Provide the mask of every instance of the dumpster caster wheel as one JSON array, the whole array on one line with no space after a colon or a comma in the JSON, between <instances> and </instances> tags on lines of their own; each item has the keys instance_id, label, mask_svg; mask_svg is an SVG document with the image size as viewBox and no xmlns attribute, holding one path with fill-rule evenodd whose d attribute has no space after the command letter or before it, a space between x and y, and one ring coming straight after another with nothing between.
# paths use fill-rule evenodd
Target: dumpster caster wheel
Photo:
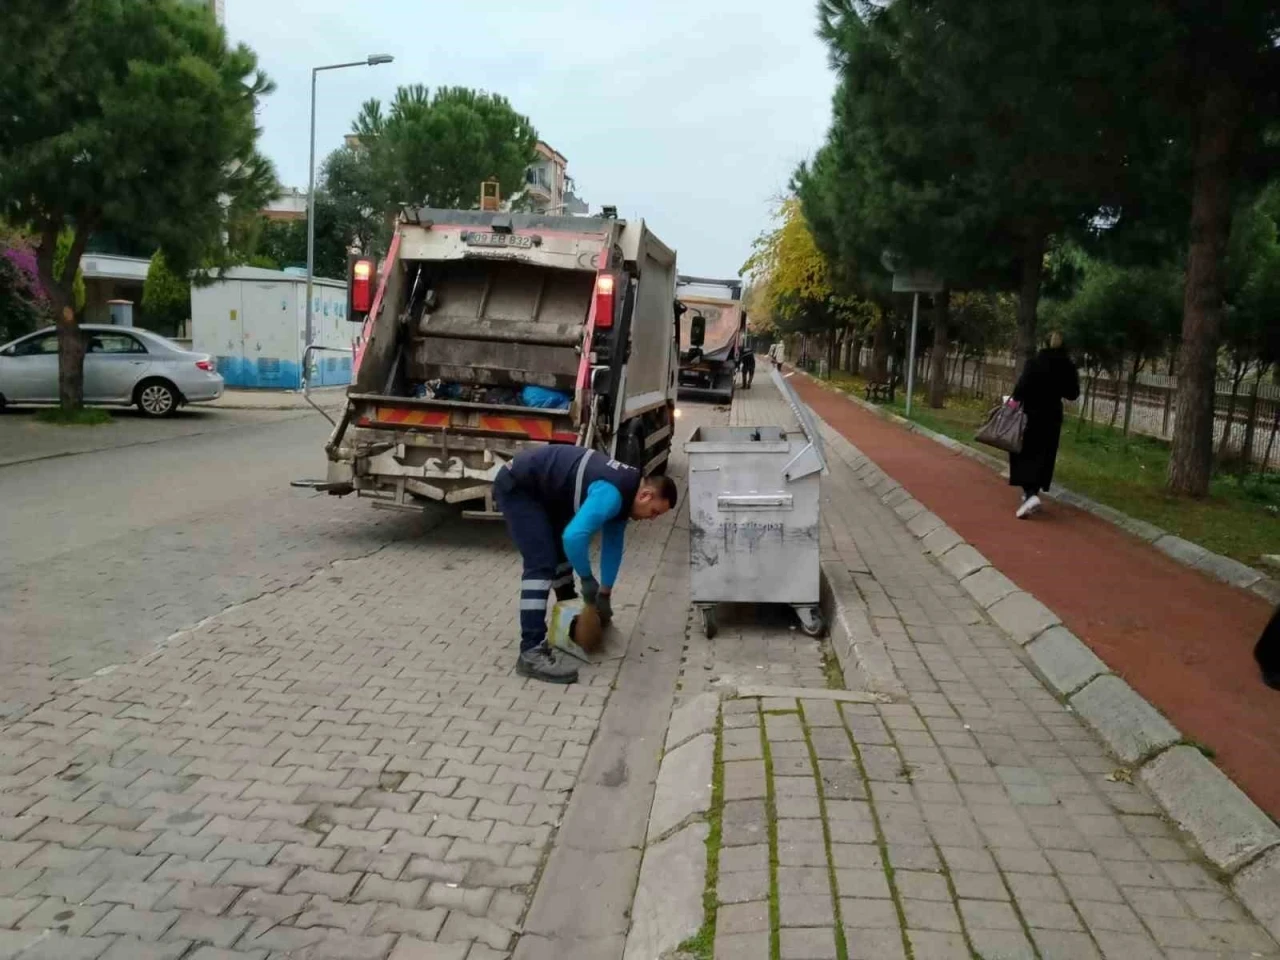
<instances>
[{"instance_id":1,"label":"dumpster caster wheel","mask_svg":"<svg viewBox=\"0 0 1280 960\"><path fill-rule=\"evenodd\" d=\"M716 609L713 607L702 607L701 610L704 636L709 640L714 638L718 631L718 625Z\"/></svg>"},{"instance_id":2,"label":"dumpster caster wheel","mask_svg":"<svg viewBox=\"0 0 1280 960\"><path fill-rule=\"evenodd\" d=\"M824 635L826 628L826 624L819 608L815 607L801 607L795 609L799 619L802 632L811 637L817 638Z\"/></svg>"}]
</instances>

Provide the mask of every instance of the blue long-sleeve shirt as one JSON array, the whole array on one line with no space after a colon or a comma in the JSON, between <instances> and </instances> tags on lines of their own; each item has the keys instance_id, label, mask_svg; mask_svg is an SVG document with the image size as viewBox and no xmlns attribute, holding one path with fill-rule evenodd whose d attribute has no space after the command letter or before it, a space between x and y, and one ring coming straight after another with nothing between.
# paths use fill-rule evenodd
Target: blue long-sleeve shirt
<instances>
[{"instance_id":1,"label":"blue long-sleeve shirt","mask_svg":"<svg viewBox=\"0 0 1280 960\"><path fill-rule=\"evenodd\" d=\"M580 578L591 577L590 542L596 532L601 531L601 586L611 588L614 584L622 562L626 517L621 515L623 503L621 494L614 484L597 480L590 485L582 505L564 531L563 540L565 555Z\"/></svg>"}]
</instances>

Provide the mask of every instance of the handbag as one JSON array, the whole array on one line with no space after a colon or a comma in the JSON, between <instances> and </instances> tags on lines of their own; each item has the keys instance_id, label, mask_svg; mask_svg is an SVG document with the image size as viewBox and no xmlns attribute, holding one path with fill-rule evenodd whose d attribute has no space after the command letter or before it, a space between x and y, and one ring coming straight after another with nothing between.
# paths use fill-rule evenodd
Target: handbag
<instances>
[{"instance_id":1,"label":"handbag","mask_svg":"<svg viewBox=\"0 0 1280 960\"><path fill-rule=\"evenodd\" d=\"M1021 453L1027 417L1019 404L1007 403L995 407L990 411L986 420L975 436L976 441L1010 453Z\"/></svg>"}]
</instances>

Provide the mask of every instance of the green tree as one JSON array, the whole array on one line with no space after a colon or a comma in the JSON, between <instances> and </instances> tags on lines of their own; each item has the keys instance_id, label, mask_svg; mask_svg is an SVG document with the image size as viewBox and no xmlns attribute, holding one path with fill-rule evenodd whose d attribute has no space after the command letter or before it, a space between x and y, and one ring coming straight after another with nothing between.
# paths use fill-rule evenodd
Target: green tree
<instances>
[{"instance_id":1,"label":"green tree","mask_svg":"<svg viewBox=\"0 0 1280 960\"><path fill-rule=\"evenodd\" d=\"M348 249L354 243L348 224L339 217L335 204L329 196L318 192L315 207L316 226L314 271L316 276L338 279L346 276ZM307 224L305 220L264 220L259 239L254 249L255 254L271 263L278 269L289 267L305 267L307 258Z\"/></svg>"},{"instance_id":2,"label":"green tree","mask_svg":"<svg viewBox=\"0 0 1280 960\"><path fill-rule=\"evenodd\" d=\"M23 9L6 21L0 71L0 213L14 222L29 224L40 240L38 259L40 279L51 300L59 331L59 396L65 410L81 406L83 393L83 343L77 329L73 284L88 240L97 231L120 231L164 250L171 269L184 272L219 250L224 232L259 201L264 186L274 181L269 166L256 151L256 101L272 87L245 46L229 47L224 33L202 9L176 0L51 0L47 4L14 6L39 8L39 18ZM58 237L65 229L71 237L61 271L54 266Z\"/></svg>"},{"instance_id":3,"label":"green tree","mask_svg":"<svg viewBox=\"0 0 1280 960\"><path fill-rule=\"evenodd\" d=\"M948 279L974 289L1010 283L1019 293L1018 361L1023 362L1035 350L1038 307L1046 253L1052 236L1085 227L1104 214L1120 220L1141 190L1142 146L1157 152L1158 141L1137 136L1147 120L1141 97L1146 47L1158 18L1148 4L1116 4L1106 0L1054 0L1014 5L1000 0L902 0L882 5L853 0L824 0L820 5L821 29L841 75L832 140L838 173L854 172L852 188L860 186L866 215L854 223L894 224L906 261L938 268ZM953 264L921 262L915 247L959 261Z\"/></svg>"},{"instance_id":4,"label":"green tree","mask_svg":"<svg viewBox=\"0 0 1280 960\"><path fill-rule=\"evenodd\" d=\"M254 251L255 255L270 263L273 269L282 269L288 267L306 267L307 229L306 220L272 220L264 218ZM328 276L317 257L316 272L319 276ZM317 245L323 234L317 229Z\"/></svg>"},{"instance_id":5,"label":"green tree","mask_svg":"<svg viewBox=\"0 0 1280 960\"><path fill-rule=\"evenodd\" d=\"M758 288L756 309L765 313L783 333L814 333L825 337L830 367L834 370L840 338L854 327L862 328L875 320L875 305L855 297L839 295L832 286L828 262L817 246L797 197L789 196L780 203L775 215L776 227L761 234L753 243L753 253L739 273L753 275L753 288Z\"/></svg>"},{"instance_id":6,"label":"green tree","mask_svg":"<svg viewBox=\"0 0 1280 960\"><path fill-rule=\"evenodd\" d=\"M1177 413L1168 479L1171 491L1196 496L1207 495L1212 469L1215 389L1218 356L1227 311L1228 257L1234 215L1261 180L1273 174L1277 165L1276 125L1280 117L1280 7L1272 0L1233 0L1229 5L1206 0L1166 0L1155 5L1166 18L1157 51L1170 65L1170 80L1154 91L1179 134L1186 140L1191 159L1189 247L1179 355Z\"/></svg>"},{"instance_id":7,"label":"green tree","mask_svg":"<svg viewBox=\"0 0 1280 960\"><path fill-rule=\"evenodd\" d=\"M1231 388L1218 454L1220 459L1228 453L1240 389L1247 376L1252 378L1252 388L1247 416L1243 460L1247 463L1251 449L1256 415L1258 387L1263 376L1280 358L1280 247L1276 222L1269 210L1274 203L1272 190L1234 216L1225 264L1223 338Z\"/></svg>"},{"instance_id":8,"label":"green tree","mask_svg":"<svg viewBox=\"0 0 1280 960\"><path fill-rule=\"evenodd\" d=\"M1178 271L1169 268L1123 267L1100 261L1087 261L1080 289L1067 303L1061 317L1070 345L1083 355L1090 386L1096 389L1097 373L1104 369L1115 374L1117 383L1125 382L1125 411L1123 431L1127 436L1130 429L1134 396L1139 376L1149 363L1166 352L1177 330L1181 281ZM1112 418L1113 424L1120 408L1118 395Z\"/></svg>"},{"instance_id":9,"label":"green tree","mask_svg":"<svg viewBox=\"0 0 1280 960\"><path fill-rule=\"evenodd\" d=\"M68 227L58 232L52 266L52 275L60 280L64 279L67 268L67 262L72 250L75 238L75 231ZM77 312L83 310L86 300L86 291L82 269L77 266L70 286L72 302Z\"/></svg>"},{"instance_id":10,"label":"green tree","mask_svg":"<svg viewBox=\"0 0 1280 960\"><path fill-rule=\"evenodd\" d=\"M323 225L342 238L346 245L361 253L380 255L387 249L390 237L390 221L385 188L379 186L377 171L370 152L358 146L345 146L327 156L323 166L317 200L317 231ZM327 207L323 218L319 215L321 206ZM342 276L341 272L327 275Z\"/></svg>"},{"instance_id":11,"label":"green tree","mask_svg":"<svg viewBox=\"0 0 1280 960\"><path fill-rule=\"evenodd\" d=\"M471 209L478 205L481 181L496 177L509 193L524 182L524 170L535 156L536 132L528 119L515 111L505 97L461 87L443 87L432 93L422 85L400 87L385 113L379 100L366 101L352 128L367 152L374 188L360 197L360 204L370 200L383 213L401 203L420 204L437 207Z\"/></svg>"},{"instance_id":12,"label":"green tree","mask_svg":"<svg viewBox=\"0 0 1280 960\"><path fill-rule=\"evenodd\" d=\"M152 256L144 286L142 304L149 321L162 323L171 331L176 331L179 325L191 317L191 284L188 278L169 269L162 251L158 251Z\"/></svg>"}]
</instances>

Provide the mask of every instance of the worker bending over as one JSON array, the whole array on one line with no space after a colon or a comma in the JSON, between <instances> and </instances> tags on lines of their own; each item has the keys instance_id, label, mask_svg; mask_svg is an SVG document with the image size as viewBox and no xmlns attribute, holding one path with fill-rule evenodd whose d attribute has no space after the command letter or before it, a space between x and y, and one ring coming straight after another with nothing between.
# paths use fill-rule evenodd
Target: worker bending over
<instances>
[{"instance_id":1,"label":"worker bending over","mask_svg":"<svg viewBox=\"0 0 1280 960\"><path fill-rule=\"evenodd\" d=\"M575 598L573 573L581 579L583 601L597 608L605 624L612 616L610 595L622 561L626 520L647 520L663 515L677 504L677 489L668 477L642 477L640 471L598 452L567 445L548 445L525 450L500 471L494 483L494 497L523 560L520 600L521 645L516 670L521 675L555 683L575 683L579 674L574 663L546 643L546 613L549 593L553 588L559 601ZM600 579L594 578L590 557L590 541L597 530L602 532Z\"/></svg>"}]
</instances>

